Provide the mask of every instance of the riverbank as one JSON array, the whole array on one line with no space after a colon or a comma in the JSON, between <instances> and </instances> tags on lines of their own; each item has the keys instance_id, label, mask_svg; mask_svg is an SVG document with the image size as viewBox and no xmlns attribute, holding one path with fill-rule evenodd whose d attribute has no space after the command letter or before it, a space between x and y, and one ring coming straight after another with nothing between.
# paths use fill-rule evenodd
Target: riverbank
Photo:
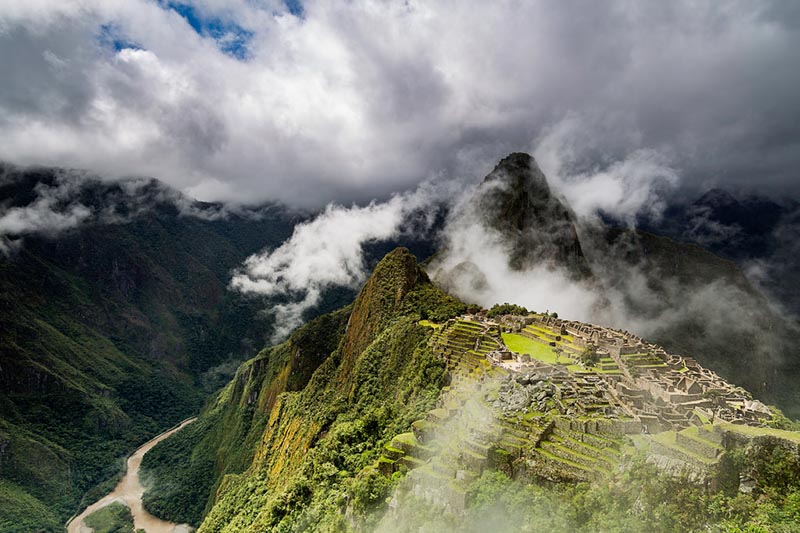
<instances>
[{"instance_id":1,"label":"riverbank","mask_svg":"<svg viewBox=\"0 0 800 533\"><path fill-rule=\"evenodd\" d=\"M127 472L111 492L88 507L68 522L67 527L68 533L87 533L91 531L84 523L85 518L100 509L114 502L118 502L127 506L133 515L135 528L144 530L148 533L184 533L191 529L185 524L180 525L159 519L151 515L143 508L142 501L144 490L139 479L139 469L143 456L157 444L196 420L196 416L182 422L178 425L158 435L144 444L127 458Z\"/></svg>"}]
</instances>

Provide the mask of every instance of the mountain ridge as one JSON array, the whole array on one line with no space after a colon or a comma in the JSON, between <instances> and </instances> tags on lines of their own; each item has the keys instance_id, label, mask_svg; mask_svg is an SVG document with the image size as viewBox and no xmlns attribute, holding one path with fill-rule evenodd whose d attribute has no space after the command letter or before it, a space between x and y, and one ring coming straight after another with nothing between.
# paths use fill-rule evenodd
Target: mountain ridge
<instances>
[{"instance_id":1,"label":"mountain ridge","mask_svg":"<svg viewBox=\"0 0 800 533\"><path fill-rule=\"evenodd\" d=\"M571 380L589 383L589 378L568 376L595 375L631 379L655 363L612 341L601 346L617 346L618 354L599 355L597 371L580 370L583 354L572 346L578 335L596 335L587 326L542 315L502 317L487 325L441 294L423 277L387 271L389 266L414 267L407 251L397 250L381 262L364 285L357 301L368 311L360 315L368 321L380 315L381 329L358 327L356 314L347 315L347 327L335 334L328 346L337 345L301 390L280 394L270 409L255 409L246 442L261 443L252 448L252 462L241 472L220 477L199 530L205 532L278 530L300 528L369 531L400 524L447 524L469 511L472 491L481 491L483 477L494 471L520 480L531 474L557 481L613 476L611 465L639 460L620 456L626 433L641 434L640 422L598 413L588 416L566 410L545 424L547 412L568 398ZM654 480L683 461L704 473L713 464L696 453L720 453L718 443L694 452L692 431L705 431L701 438L735 442L757 456L769 455L776 443L800 441L796 433L763 431L756 440L736 428L705 428L710 422L696 417L699 429L673 414L647 423L651 431L677 424L651 443L653 457L667 457L655 466L635 466ZM256 378L246 365L232 385L242 392L234 395L227 388L199 419L201 424L218 409L236 418L243 398L271 396L277 378ZM183 448L176 458L162 443L144 460L143 468L157 479L168 474L171 462L195 455L201 447L177 434ZM502 365L548 356L550 342L570 351L563 364L537 363L532 371L510 374ZM352 365L342 355L348 332L367 331L370 339ZM520 353L508 360L502 346L523 337L546 350L537 356ZM695 394L705 408L697 417L714 416L712 399L694 393L688 380L684 394ZM483 421L487 409L500 413L500 435ZM605 409L589 389L580 404L591 410ZM719 467L720 484L739 475L724 461ZM669 360L674 369L658 358L658 367L679 376L680 360ZM644 341L626 332L610 332L627 341L641 346ZM779 412L764 411L759 415L783 425ZM440 511L422 511L414 494ZM297 333L310 336L317 326L308 324ZM763 471L757 469L749 473L766 485ZM407 293L402 288L415 276L418 283ZM449 475L457 488L436 480ZM432 308L427 304L439 293L440 305ZM424 307L416 306L421 290L425 291ZM539 406L529 413L518 402ZM575 504L552 500L556 508ZM487 438L498 443L495 447L482 444ZM799 464L800 450L789 460ZM577 527L567 518L562 527ZM285 352L287 344L271 349ZM602 454L589 462L588 454ZM735 386L727 394L737 395Z\"/></svg>"}]
</instances>

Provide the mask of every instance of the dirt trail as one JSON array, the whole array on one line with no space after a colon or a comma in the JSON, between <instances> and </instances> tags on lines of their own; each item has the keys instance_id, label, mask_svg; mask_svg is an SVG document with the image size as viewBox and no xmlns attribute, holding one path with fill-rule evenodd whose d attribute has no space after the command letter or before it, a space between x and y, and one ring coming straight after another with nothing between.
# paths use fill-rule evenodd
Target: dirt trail
<instances>
[{"instance_id":1,"label":"dirt trail","mask_svg":"<svg viewBox=\"0 0 800 533\"><path fill-rule=\"evenodd\" d=\"M83 523L84 518L96 511L114 502L119 502L128 506L133 516L135 528L142 528L148 533L180 533L190 531L187 525L179 525L156 518L143 509L142 498L144 490L139 480L139 469L143 456L158 443L197 419L191 418L183 422L178 426L155 437L136 450L127 460L127 472L117 485L113 491L85 509L81 514L73 518L67 525L68 533L88 533L93 531Z\"/></svg>"}]
</instances>

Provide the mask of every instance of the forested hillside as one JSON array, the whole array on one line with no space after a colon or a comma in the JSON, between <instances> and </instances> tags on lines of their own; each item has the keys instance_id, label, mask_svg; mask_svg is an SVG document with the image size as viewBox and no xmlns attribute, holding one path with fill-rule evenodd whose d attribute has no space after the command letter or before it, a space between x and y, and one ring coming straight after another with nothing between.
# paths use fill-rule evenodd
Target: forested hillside
<instances>
[{"instance_id":1,"label":"forested hillside","mask_svg":"<svg viewBox=\"0 0 800 533\"><path fill-rule=\"evenodd\" d=\"M89 490L105 480L110 485L126 454L150 436L197 411L207 395L228 380L239 361L252 356L271 334L269 317L259 316L264 304L227 290L231 269L260 248L277 244L290 235L295 219L277 206L242 215L203 217L204 211L216 213L213 205L196 204L196 216L183 214L161 185L153 181L137 193L144 198L138 203L120 185L83 180L76 182L68 200L98 212L113 206L119 209L115 218L94 220L59 234L26 235L20 246L0 258L0 525L1 531L60 530L87 490L86 501L99 494ZM5 173L0 194L13 207L32 206L43 188L63 183L56 170L11 170Z\"/></svg>"}]
</instances>

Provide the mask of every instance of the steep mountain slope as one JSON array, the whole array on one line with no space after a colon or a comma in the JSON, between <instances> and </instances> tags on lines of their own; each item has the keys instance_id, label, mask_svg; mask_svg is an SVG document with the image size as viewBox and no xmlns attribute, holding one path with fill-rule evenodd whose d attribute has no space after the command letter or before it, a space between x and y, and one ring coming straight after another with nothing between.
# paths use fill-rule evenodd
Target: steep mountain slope
<instances>
[{"instance_id":1,"label":"steep mountain slope","mask_svg":"<svg viewBox=\"0 0 800 533\"><path fill-rule=\"evenodd\" d=\"M509 242L509 264L518 271L540 264L566 269L577 279L591 274L582 250L575 227L575 217L568 207L553 195L543 173L532 156L524 153L513 153L502 160L485 178L476 191L473 201L477 211L488 226L500 232Z\"/></svg>"},{"instance_id":2,"label":"steep mountain slope","mask_svg":"<svg viewBox=\"0 0 800 533\"><path fill-rule=\"evenodd\" d=\"M0 502L0 531L60 530L86 491L114 475L122 465L121 458L146 438L196 411L206 394L231 375L213 369L219 364L248 357L269 337L269 322L254 320L264 304L227 292L229 271L262 246L279 242L289 236L294 220L282 210L272 207L244 215L202 217L216 212L215 206L195 204L196 216L183 215L170 191L153 181L138 183L135 196L125 191L129 184L107 184L85 179L70 181L51 169L5 171L0 189L6 210L29 207L52 188L70 189L58 202L79 204L89 211L108 214L51 238L49 234L29 235L7 256L0 256Z\"/></svg>"},{"instance_id":3,"label":"steep mountain slope","mask_svg":"<svg viewBox=\"0 0 800 533\"><path fill-rule=\"evenodd\" d=\"M467 307L437 290L407 251L399 248L381 261L352 306L310 322L285 343L265 351L241 367L235 379L206 407L197 424L156 446L142 462L153 486L145 497L149 509L174 519L203 520L199 531L511 531L530 530L579 531L702 530L759 523L789 527L799 509L795 504L800 493L798 433L755 427L760 423L786 425L786 421L756 402L746 424L710 424L706 417L736 418L734 411L715 411L713 395L738 406L752 397L687 359L675 358L630 333L538 315L505 316L489 321L486 311L456 317ZM595 363L582 363L581 342L596 342L603 355ZM758 488L762 496L738 495L740 477ZM683 464L692 477L662 475ZM704 397L695 386L720 393ZM549 349L561 346L563 363ZM711 494L701 484L707 480L714 488ZM517 348L514 341L537 347ZM692 383L684 392L673 387Z\"/></svg>"},{"instance_id":4,"label":"steep mountain slope","mask_svg":"<svg viewBox=\"0 0 800 533\"><path fill-rule=\"evenodd\" d=\"M795 318L800 315L800 268L798 236L800 232L800 205L794 200L783 199L775 200L755 195L735 195L725 190L713 189L687 205L671 205L658 220L642 219L639 224L650 231L681 241L695 243L717 254L735 261L744 269L748 270L769 293L771 297L782 304Z\"/></svg>"},{"instance_id":5,"label":"steep mountain slope","mask_svg":"<svg viewBox=\"0 0 800 533\"><path fill-rule=\"evenodd\" d=\"M217 476L201 531L261 531L284 524L336 523L342 519L340 494L351 493L354 512L362 514L375 503L381 501L389 482L373 468L382 446L432 407L446 378L444 363L433 355L428 343L432 330L417 323L422 316L441 321L462 312L465 306L434 287L406 249L397 249L386 256L378 265L351 307L307 324L286 343L266 351L240 369L236 378L203 413L197 427L205 429L203 435L167 440L146 456L143 466L156 480L156 489L172 477L170 445L179 450L187 476L198 475L197 457L204 454L218 458L211 469ZM161 508L169 508L170 516L199 518L198 514L187 514L186 495L162 498ZM299 365L308 370L319 364L304 387L304 379L292 380ZM148 500L150 506L163 496L156 491ZM227 434L236 436L227 445Z\"/></svg>"}]
</instances>

